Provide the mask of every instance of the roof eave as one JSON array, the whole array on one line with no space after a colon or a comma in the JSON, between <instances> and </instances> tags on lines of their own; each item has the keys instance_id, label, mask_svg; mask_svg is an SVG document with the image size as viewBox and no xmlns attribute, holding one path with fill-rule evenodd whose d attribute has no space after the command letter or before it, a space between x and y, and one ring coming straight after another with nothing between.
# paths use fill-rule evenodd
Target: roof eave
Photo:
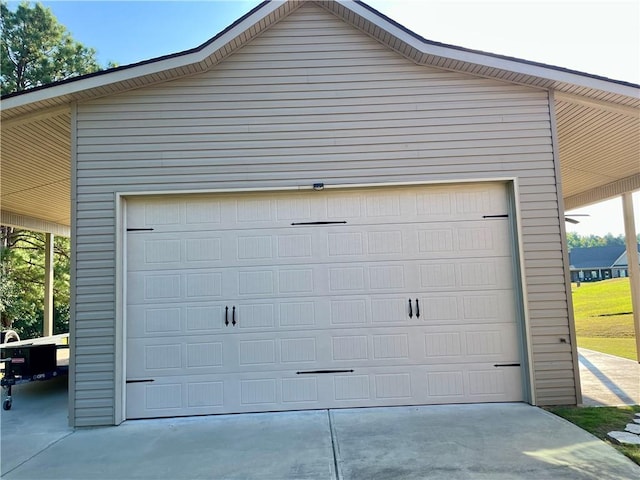
<instances>
[{"instance_id":1,"label":"roof eave","mask_svg":"<svg viewBox=\"0 0 640 480\"><path fill-rule=\"evenodd\" d=\"M425 54L448 58L477 65L506 70L516 73L534 76L562 83L570 83L588 88L592 88L622 95L637 97L640 92L640 86L633 83L608 78L579 71L507 56L436 42L426 39L406 28L360 0L335 0L335 2L353 11L364 18L375 23L381 28L417 49L421 50ZM380 23L380 19L384 20L385 26Z\"/></svg>"},{"instance_id":2,"label":"roof eave","mask_svg":"<svg viewBox=\"0 0 640 480\"><path fill-rule=\"evenodd\" d=\"M264 2L208 42L193 50L77 78L28 91L3 99L2 116L6 118L23 114L30 105L37 109L68 103L71 99L106 95L110 91L100 91L115 84L122 84L122 92L127 89L128 82L141 79L133 88L171 78L189 69L192 73L204 70L208 65L207 60L229 45L233 45L233 50L240 47L234 40L253 26L260 24L260 31L266 28L280 16L268 17L284 7L280 14L292 11L300 5L302 0L272 0ZM322 0L318 3L356 26L367 22L418 52L424 57L449 59L462 67L457 70L472 73L479 68L512 73L520 77L518 82L546 89L557 89L564 91L574 87L581 87L585 96L590 91L598 95L607 94L607 101L614 102L626 97L626 102L640 100L640 86L584 73L522 60L429 41L410 31L364 3L347 0ZM91 91L95 95L82 95Z\"/></svg>"},{"instance_id":3,"label":"roof eave","mask_svg":"<svg viewBox=\"0 0 640 480\"><path fill-rule=\"evenodd\" d=\"M299 4L299 1L275 0L268 0L259 5L251 11L215 37L200 46L190 50L104 71L94 73L39 87L2 98L2 114L8 113L12 110L40 102L51 102L55 103L55 99L76 95L86 91L119 83L160 74L164 72L196 66L205 61L253 26L264 20L286 4Z\"/></svg>"},{"instance_id":4,"label":"roof eave","mask_svg":"<svg viewBox=\"0 0 640 480\"><path fill-rule=\"evenodd\" d=\"M640 97L640 86L633 83L609 79L599 76L515 58L434 42L426 39L409 30L376 10L360 1L342 0L335 0L336 3L352 11L365 19L374 23L380 28L404 42L419 50L426 55L432 55L486 67L500 69L553 81L559 84L568 83L583 87L636 98Z\"/></svg>"}]
</instances>

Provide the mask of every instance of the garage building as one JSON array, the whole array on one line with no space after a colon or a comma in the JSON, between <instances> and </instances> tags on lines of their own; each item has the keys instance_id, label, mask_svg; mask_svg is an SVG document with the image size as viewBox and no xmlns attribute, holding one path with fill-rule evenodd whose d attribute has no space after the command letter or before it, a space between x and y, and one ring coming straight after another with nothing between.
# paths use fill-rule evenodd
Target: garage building
<instances>
[{"instance_id":1,"label":"garage building","mask_svg":"<svg viewBox=\"0 0 640 480\"><path fill-rule=\"evenodd\" d=\"M638 87L567 70L431 42L413 34L361 2L265 2L205 44L193 50L8 96L3 100L3 161L37 137L30 156L67 159L71 205L67 218L56 205L57 191L36 205L3 203L3 222L29 217L69 227L73 241L70 397L70 422L76 426L119 424L126 419L225 413L377 406L520 401L538 405L581 403L564 226L564 202L578 206L601 187L616 193L640 187L640 165L633 171L633 143L620 146L617 183L595 185L594 177L579 178L562 192L558 118L585 120L580 111L612 105L607 125L620 136L637 134ZM567 169L571 169L571 136L567 136Z\"/></svg>"}]
</instances>

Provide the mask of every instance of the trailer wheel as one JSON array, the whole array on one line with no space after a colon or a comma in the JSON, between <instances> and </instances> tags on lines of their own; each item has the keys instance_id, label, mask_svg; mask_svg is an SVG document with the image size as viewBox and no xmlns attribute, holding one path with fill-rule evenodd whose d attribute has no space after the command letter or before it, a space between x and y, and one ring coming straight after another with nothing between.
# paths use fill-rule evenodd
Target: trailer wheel
<instances>
[{"instance_id":1,"label":"trailer wheel","mask_svg":"<svg viewBox=\"0 0 640 480\"><path fill-rule=\"evenodd\" d=\"M3 408L3 410L10 410L12 406L12 404L11 400L7 399L5 399L2 406Z\"/></svg>"},{"instance_id":2,"label":"trailer wheel","mask_svg":"<svg viewBox=\"0 0 640 480\"><path fill-rule=\"evenodd\" d=\"M16 342L20 341L20 338L18 334L13 330L7 330L1 333L3 333L3 343L9 343Z\"/></svg>"}]
</instances>

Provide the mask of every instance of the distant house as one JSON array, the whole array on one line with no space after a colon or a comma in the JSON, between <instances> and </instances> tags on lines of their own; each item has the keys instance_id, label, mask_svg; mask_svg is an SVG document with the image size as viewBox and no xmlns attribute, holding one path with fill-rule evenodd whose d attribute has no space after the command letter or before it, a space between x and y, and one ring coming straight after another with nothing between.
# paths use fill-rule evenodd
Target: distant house
<instances>
[{"instance_id":1,"label":"distant house","mask_svg":"<svg viewBox=\"0 0 640 480\"><path fill-rule=\"evenodd\" d=\"M569 254L571 282L584 281L597 281L611 278L628 277L628 261L625 246L621 245L614 246L576 248L572 249ZM640 243L638 249L640 253Z\"/></svg>"}]
</instances>

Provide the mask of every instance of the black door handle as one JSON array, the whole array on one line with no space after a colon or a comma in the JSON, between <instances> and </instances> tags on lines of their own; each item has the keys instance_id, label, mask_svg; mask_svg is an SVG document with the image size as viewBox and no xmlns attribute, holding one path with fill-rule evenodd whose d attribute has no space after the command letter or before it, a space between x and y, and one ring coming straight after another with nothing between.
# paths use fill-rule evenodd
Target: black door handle
<instances>
[{"instance_id":1,"label":"black door handle","mask_svg":"<svg viewBox=\"0 0 640 480\"><path fill-rule=\"evenodd\" d=\"M409 318L412 318L413 316L412 308L411 299L409 299Z\"/></svg>"},{"instance_id":2,"label":"black door handle","mask_svg":"<svg viewBox=\"0 0 640 480\"><path fill-rule=\"evenodd\" d=\"M227 326L229 325L228 316L228 306L225 306L225 325Z\"/></svg>"},{"instance_id":3,"label":"black door handle","mask_svg":"<svg viewBox=\"0 0 640 480\"><path fill-rule=\"evenodd\" d=\"M416 318L419 318L420 316L419 300L420 299L416 298Z\"/></svg>"},{"instance_id":4,"label":"black door handle","mask_svg":"<svg viewBox=\"0 0 640 480\"><path fill-rule=\"evenodd\" d=\"M232 325L234 326L236 325L235 314L236 309L235 304L232 309Z\"/></svg>"}]
</instances>

